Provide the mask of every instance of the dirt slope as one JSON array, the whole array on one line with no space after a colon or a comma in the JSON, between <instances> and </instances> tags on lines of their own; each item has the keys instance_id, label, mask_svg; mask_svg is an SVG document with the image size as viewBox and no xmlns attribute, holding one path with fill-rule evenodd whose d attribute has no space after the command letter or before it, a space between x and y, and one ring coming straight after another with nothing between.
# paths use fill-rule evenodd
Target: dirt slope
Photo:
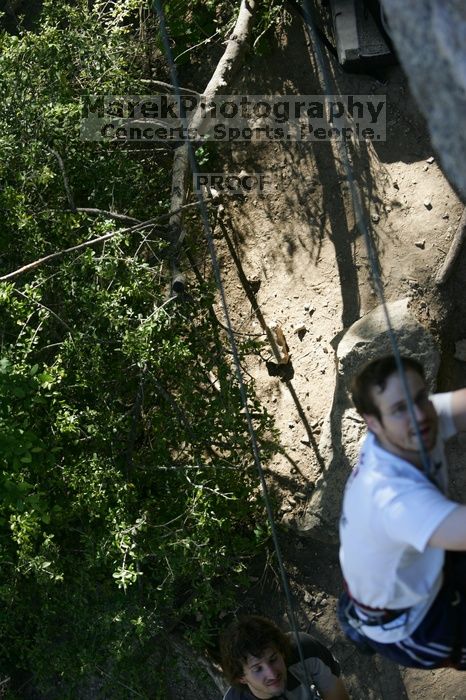
<instances>
[{"instance_id":1,"label":"dirt slope","mask_svg":"<svg viewBox=\"0 0 466 700\"><path fill-rule=\"evenodd\" d=\"M322 421L332 404L335 368L334 345L342 331L377 304L370 282L365 246L355 228L348 187L329 143L279 143L231 144L220 149L225 172L263 172L272 174L276 184L271 194L252 194L224 201L226 225L232 235L246 277L255 283L257 300L268 324L278 322L283 330L292 356L294 398L281 379L269 375L264 361L256 360L247 369L255 377L261 398L275 418L283 450L270 467L270 484L280 498L283 517L300 513L323 466L319 459L318 444ZM406 79L398 66L386 71L386 85L369 76L345 75L332 63L333 76L342 94L387 94L388 106L387 141L368 147L362 144L354 155L355 170L374 231L388 301L411 295L420 318L436 332L445 352L441 378L444 386L466 379L451 354L453 343L465 330L452 314L461 302L455 294L462 285L455 276L440 298L432 281L445 256L463 209L437 166L425 125L408 90ZM302 629L308 629L332 648L339 659L354 700L434 700L466 698L465 677L452 670L421 672L401 669L381 659L361 656L341 637L334 612L341 585L336 546L299 539L291 529L282 536L284 553ZM239 94L317 94L321 92L300 20L295 18L283 24L278 43L269 55L253 60L233 91ZM220 241L222 268L235 331L244 333L261 331L230 255ZM245 610L259 609L280 619L284 612L284 599L272 564L257 572L257 579L243 605ZM302 441L304 430L298 406L312 426L314 439L308 445ZM466 263L460 258L459 269Z\"/></svg>"}]
</instances>

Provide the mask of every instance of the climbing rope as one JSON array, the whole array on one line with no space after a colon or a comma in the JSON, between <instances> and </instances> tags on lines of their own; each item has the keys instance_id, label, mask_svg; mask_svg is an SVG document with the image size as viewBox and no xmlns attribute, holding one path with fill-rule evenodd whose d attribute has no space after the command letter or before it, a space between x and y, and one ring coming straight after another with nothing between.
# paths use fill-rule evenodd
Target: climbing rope
<instances>
[{"instance_id":1,"label":"climbing rope","mask_svg":"<svg viewBox=\"0 0 466 700\"><path fill-rule=\"evenodd\" d=\"M430 461L423 442L414 409L414 404L407 381L396 336L392 325L386 302L380 271L380 265L371 235L369 226L362 206L360 193L349 156L347 141L343 139L337 139L338 150L348 183L357 227L364 239L374 286L382 308L393 353L405 396L411 421L414 427L419 446L423 473L429 478L431 470ZM336 94L332 89L332 81L326 64L318 31L309 0L304 0L302 5L304 22L314 53L325 97L329 100L331 95ZM329 110L331 124L332 119L330 108Z\"/></svg>"},{"instance_id":2,"label":"climbing rope","mask_svg":"<svg viewBox=\"0 0 466 700\"><path fill-rule=\"evenodd\" d=\"M261 461L255 432L247 401L247 395L242 373L237 346L231 321L209 219L207 206L201 190L197 188L196 195L217 286L224 315L242 402L249 432L254 460L258 473L285 596L287 602L290 625L296 637L299 655L306 676L307 694L311 698L311 687L300 642L293 601L284 564L273 515L269 492ZM339 152L350 191L357 228L364 239L374 286L383 311L393 353L402 383L410 417L416 433L424 474L430 475L429 459L422 439L398 345L389 314L381 279L380 266L371 236L370 229L362 206L360 193L350 160L347 143L343 140L337 140ZM310 6L309 0L302 0L302 13L305 25L314 53L321 83L328 102L334 93L331 88L331 80L325 62L319 34ZM174 89L179 101L182 122L186 128L188 124L181 97L181 92L171 49L164 15L160 0L154 0L154 7L159 20L161 35ZM189 164L194 177L200 172L192 143L188 139L187 144Z\"/></svg>"},{"instance_id":3,"label":"climbing rope","mask_svg":"<svg viewBox=\"0 0 466 700\"><path fill-rule=\"evenodd\" d=\"M254 461L259 477L276 556L288 608L287 612L290 624L296 639L299 656L305 676L306 690L309 700L313 700L310 681L299 636L293 600L284 564L275 524L269 492L262 465L256 436L247 400L247 395L240 363L238 350L232 326L212 232L209 220L207 206L202 191L196 187L196 195L210 255L217 288L219 292L224 315L242 402L250 436ZM184 126L188 127L186 115L181 99L181 92L177 72L172 53L164 14L160 0L154 0L154 6L159 20L160 30L172 83L180 105L180 115ZM189 164L194 177L200 173L193 145L188 138L187 143ZM185 133L189 133L186 127Z\"/></svg>"}]
</instances>

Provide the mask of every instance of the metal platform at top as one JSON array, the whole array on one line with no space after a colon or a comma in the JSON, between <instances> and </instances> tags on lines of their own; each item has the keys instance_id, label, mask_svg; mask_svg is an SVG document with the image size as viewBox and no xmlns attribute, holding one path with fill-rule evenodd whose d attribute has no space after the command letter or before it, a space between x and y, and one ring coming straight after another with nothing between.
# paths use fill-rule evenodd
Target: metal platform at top
<instances>
[{"instance_id":1,"label":"metal platform at top","mask_svg":"<svg viewBox=\"0 0 466 700\"><path fill-rule=\"evenodd\" d=\"M354 70L376 67L392 64L396 61L388 36L384 29L380 5L376 0L330 0L330 4L336 48L339 62L345 69Z\"/></svg>"}]
</instances>

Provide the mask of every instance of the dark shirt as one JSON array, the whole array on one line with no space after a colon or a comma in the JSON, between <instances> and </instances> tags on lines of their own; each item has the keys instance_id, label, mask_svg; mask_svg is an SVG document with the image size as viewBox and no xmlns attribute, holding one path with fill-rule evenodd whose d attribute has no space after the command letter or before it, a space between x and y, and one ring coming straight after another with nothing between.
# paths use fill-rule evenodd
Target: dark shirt
<instances>
[{"instance_id":1,"label":"dark shirt","mask_svg":"<svg viewBox=\"0 0 466 700\"><path fill-rule=\"evenodd\" d=\"M299 638L311 688L310 693L310 700L316 700L320 697L319 693L326 693L332 690L336 682L336 678L340 676L340 669L338 663L327 648L309 635L299 632ZM306 676L300 661L298 646L294 635L290 634L291 648L291 655L287 662L287 684L284 694L276 700L308 700L309 696L306 692ZM246 685L239 687L230 687L222 700L257 700Z\"/></svg>"}]
</instances>

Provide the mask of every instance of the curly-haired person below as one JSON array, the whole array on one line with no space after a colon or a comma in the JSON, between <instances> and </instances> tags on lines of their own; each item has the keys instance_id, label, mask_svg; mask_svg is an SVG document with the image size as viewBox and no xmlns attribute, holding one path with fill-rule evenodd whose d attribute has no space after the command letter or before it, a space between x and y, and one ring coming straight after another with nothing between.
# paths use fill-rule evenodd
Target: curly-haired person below
<instances>
[{"instance_id":1,"label":"curly-haired person below","mask_svg":"<svg viewBox=\"0 0 466 700\"><path fill-rule=\"evenodd\" d=\"M294 635L283 632L273 621L258 615L251 615L242 617L231 624L221 635L220 644L223 671L227 680L231 685L225 695L223 700L248 700L278 698L289 700L350 700L340 677L339 665L327 648L307 634L299 633L299 638L306 669L301 665L297 641Z\"/></svg>"}]
</instances>

